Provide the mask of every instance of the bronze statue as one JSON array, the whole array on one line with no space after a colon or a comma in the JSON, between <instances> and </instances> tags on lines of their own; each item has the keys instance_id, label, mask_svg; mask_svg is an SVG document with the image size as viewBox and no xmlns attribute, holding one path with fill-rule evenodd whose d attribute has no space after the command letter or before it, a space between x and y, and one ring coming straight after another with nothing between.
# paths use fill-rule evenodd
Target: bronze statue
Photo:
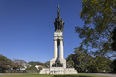
<instances>
[{"instance_id":1,"label":"bronze statue","mask_svg":"<svg viewBox=\"0 0 116 77\"><path fill-rule=\"evenodd\" d=\"M54 23L55 27L55 32L57 30L61 30L63 33L64 23L63 21L62 23L62 18L60 18L60 13L59 12L60 10L59 9L60 7L58 5L57 9L58 7L57 14L57 18L56 18Z\"/></svg>"},{"instance_id":2,"label":"bronze statue","mask_svg":"<svg viewBox=\"0 0 116 77\"><path fill-rule=\"evenodd\" d=\"M59 59L57 58L55 62L52 66L53 67L63 67L63 65L61 64Z\"/></svg>"}]
</instances>

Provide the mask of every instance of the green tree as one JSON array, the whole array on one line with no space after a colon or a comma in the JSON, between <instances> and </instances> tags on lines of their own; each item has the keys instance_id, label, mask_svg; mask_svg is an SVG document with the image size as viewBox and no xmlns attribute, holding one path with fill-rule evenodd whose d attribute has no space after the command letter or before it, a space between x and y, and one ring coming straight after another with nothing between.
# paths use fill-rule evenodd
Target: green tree
<instances>
[{"instance_id":1,"label":"green tree","mask_svg":"<svg viewBox=\"0 0 116 77\"><path fill-rule=\"evenodd\" d=\"M38 67L39 70L42 70L42 67Z\"/></svg>"},{"instance_id":2,"label":"green tree","mask_svg":"<svg viewBox=\"0 0 116 77\"><path fill-rule=\"evenodd\" d=\"M33 65L43 65L43 63L38 61L37 62L35 61L31 61L29 62L28 63L28 64Z\"/></svg>"},{"instance_id":3,"label":"green tree","mask_svg":"<svg viewBox=\"0 0 116 77\"><path fill-rule=\"evenodd\" d=\"M88 64L88 62L89 62L94 58L92 57L82 50L83 51L79 51L79 48L75 48L75 49L74 53L76 54L73 54L69 55L66 59L67 63L68 63L74 67L78 72L85 72L87 68Z\"/></svg>"},{"instance_id":4,"label":"green tree","mask_svg":"<svg viewBox=\"0 0 116 77\"><path fill-rule=\"evenodd\" d=\"M27 66L28 66L26 61L17 59L13 59L13 61L11 61L11 67L12 67L14 72L16 72L18 69L20 73L20 69L25 67L24 66L24 65Z\"/></svg>"},{"instance_id":5,"label":"green tree","mask_svg":"<svg viewBox=\"0 0 116 77\"><path fill-rule=\"evenodd\" d=\"M116 51L116 26L112 32L113 36L112 37L113 42L112 42L111 46L114 51Z\"/></svg>"},{"instance_id":6,"label":"green tree","mask_svg":"<svg viewBox=\"0 0 116 77\"><path fill-rule=\"evenodd\" d=\"M13 72L16 72L18 68L19 70L20 68L20 67L19 63L15 63L13 60L11 63L11 66L13 70Z\"/></svg>"},{"instance_id":7,"label":"green tree","mask_svg":"<svg viewBox=\"0 0 116 77\"><path fill-rule=\"evenodd\" d=\"M0 55L0 72L5 72L8 68L9 70L10 66L11 60L6 57L2 55Z\"/></svg>"},{"instance_id":8,"label":"green tree","mask_svg":"<svg viewBox=\"0 0 116 77\"><path fill-rule=\"evenodd\" d=\"M80 38L84 40L82 42L80 46L81 47L85 49L85 50L89 50L93 48L97 49L93 52L92 50L91 52L96 55L107 56L109 56L109 53L111 53L115 55L116 56L114 51L112 49L111 45L112 41L112 37L113 33L112 32L113 30L116 26L116 0L82 0L82 9L80 13L80 17L84 22L84 23L83 27L75 27L76 31L79 35Z\"/></svg>"},{"instance_id":9,"label":"green tree","mask_svg":"<svg viewBox=\"0 0 116 77\"><path fill-rule=\"evenodd\" d=\"M32 65L32 66L26 68L26 70L37 70L35 66L36 65Z\"/></svg>"},{"instance_id":10,"label":"green tree","mask_svg":"<svg viewBox=\"0 0 116 77\"><path fill-rule=\"evenodd\" d=\"M111 71L109 72L113 71L112 70L110 66L112 62L111 60L104 57L97 56L93 59L95 60L93 60L90 62L89 62L87 67L90 73L91 72L103 72L105 70L107 72Z\"/></svg>"},{"instance_id":11,"label":"green tree","mask_svg":"<svg viewBox=\"0 0 116 77\"><path fill-rule=\"evenodd\" d=\"M81 51L79 51L80 49L79 48L75 48L75 49L74 53L76 54L73 54L69 55L66 59L67 63L68 63L74 67L78 72L103 72L104 69L107 73L108 72L110 71L111 73L112 69L111 67L112 61L111 60L105 57L97 56L95 58L90 55L85 51L83 50L85 49L81 49Z\"/></svg>"},{"instance_id":12,"label":"green tree","mask_svg":"<svg viewBox=\"0 0 116 77\"><path fill-rule=\"evenodd\" d=\"M50 61L46 61L48 62L43 63L43 66L48 67L50 66Z\"/></svg>"},{"instance_id":13,"label":"green tree","mask_svg":"<svg viewBox=\"0 0 116 77\"><path fill-rule=\"evenodd\" d=\"M112 63L113 67L113 72L116 73L116 59L115 60L114 59Z\"/></svg>"}]
</instances>

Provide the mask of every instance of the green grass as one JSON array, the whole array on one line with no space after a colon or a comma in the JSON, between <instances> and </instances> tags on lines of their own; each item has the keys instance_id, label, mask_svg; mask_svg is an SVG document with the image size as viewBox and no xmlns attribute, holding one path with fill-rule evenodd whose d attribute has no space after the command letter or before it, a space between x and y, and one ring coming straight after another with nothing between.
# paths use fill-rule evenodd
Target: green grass
<instances>
[{"instance_id":1,"label":"green grass","mask_svg":"<svg viewBox=\"0 0 116 77\"><path fill-rule=\"evenodd\" d=\"M0 77L109 77L107 76L102 76L98 75L86 74L74 74L60 75L56 75L42 74L28 74L24 75L0 75Z\"/></svg>"},{"instance_id":2,"label":"green grass","mask_svg":"<svg viewBox=\"0 0 116 77\"><path fill-rule=\"evenodd\" d=\"M37 71L27 71L27 73L39 74L38 73Z\"/></svg>"}]
</instances>

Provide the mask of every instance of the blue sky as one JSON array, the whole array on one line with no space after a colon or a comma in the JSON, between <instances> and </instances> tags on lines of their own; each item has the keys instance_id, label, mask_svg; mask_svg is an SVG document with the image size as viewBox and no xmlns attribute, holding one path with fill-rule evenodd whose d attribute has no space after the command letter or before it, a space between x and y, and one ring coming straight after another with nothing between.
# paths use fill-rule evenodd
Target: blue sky
<instances>
[{"instance_id":1,"label":"blue sky","mask_svg":"<svg viewBox=\"0 0 116 77\"><path fill-rule=\"evenodd\" d=\"M21 59L26 61L27 62L32 61L36 61L45 62L51 60L54 56L54 40L53 42L55 28L54 27L54 23L55 19L57 16L57 7L59 4L60 8L60 16L65 23L64 28L64 37L63 35L64 41L64 58L68 57L68 55L72 54L74 50L74 48L79 46L82 40L79 38L77 33L75 33L75 27L77 26L81 26L83 25L83 21L80 19L79 12L80 14L82 4L81 3L82 0L0 0L0 54L1 54L13 60L14 59Z\"/></svg>"}]
</instances>

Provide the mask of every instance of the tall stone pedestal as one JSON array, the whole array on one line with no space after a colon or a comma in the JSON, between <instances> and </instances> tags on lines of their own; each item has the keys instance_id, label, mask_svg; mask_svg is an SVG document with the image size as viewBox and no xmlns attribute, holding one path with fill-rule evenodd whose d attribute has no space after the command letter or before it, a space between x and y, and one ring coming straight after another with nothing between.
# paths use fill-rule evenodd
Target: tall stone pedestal
<instances>
[{"instance_id":1,"label":"tall stone pedestal","mask_svg":"<svg viewBox=\"0 0 116 77\"><path fill-rule=\"evenodd\" d=\"M50 68L42 68L44 69L40 71L40 74L77 74L77 71L73 68L66 68L66 61L63 57L63 33L61 31L57 30L54 34L54 57L51 61L50 59ZM60 54L58 54L58 50L60 50ZM58 45L59 47L61 49L58 49Z\"/></svg>"},{"instance_id":2,"label":"tall stone pedestal","mask_svg":"<svg viewBox=\"0 0 116 77\"><path fill-rule=\"evenodd\" d=\"M50 59L50 68L43 68L40 72L40 74L77 74L77 71L73 68L66 68L66 61L63 57L63 34L64 22L62 22L62 18L60 18L59 7L58 5L57 15L57 19L56 17L54 24L55 25L54 40L54 57L51 61Z\"/></svg>"}]
</instances>

